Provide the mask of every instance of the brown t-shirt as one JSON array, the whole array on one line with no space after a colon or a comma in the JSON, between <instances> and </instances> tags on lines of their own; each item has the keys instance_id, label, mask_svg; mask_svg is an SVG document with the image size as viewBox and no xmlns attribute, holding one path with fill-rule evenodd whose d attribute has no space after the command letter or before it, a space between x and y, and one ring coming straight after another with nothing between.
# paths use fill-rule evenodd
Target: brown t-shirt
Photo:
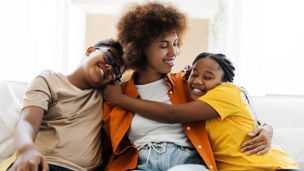
<instances>
[{"instance_id":1,"label":"brown t-shirt","mask_svg":"<svg viewBox=\"0 0 304 171\"><path fill-rule=\"evenodd\" d=\"M101 140L100 130L102 126L101 120L102 122L103 111L102 106L103 100L101 91L96 89L90 89L82 90L76 87L69 82L66 76L52 71L42 71L29 85L25 93L23 104L23 108L30 106L37 106L43 108L45 112L40 129L35 140L35 145L38 151L44 155L48 163L64 167L73 170L90 170L100 165L102 161Z\"/></svg>"}]
</instances>

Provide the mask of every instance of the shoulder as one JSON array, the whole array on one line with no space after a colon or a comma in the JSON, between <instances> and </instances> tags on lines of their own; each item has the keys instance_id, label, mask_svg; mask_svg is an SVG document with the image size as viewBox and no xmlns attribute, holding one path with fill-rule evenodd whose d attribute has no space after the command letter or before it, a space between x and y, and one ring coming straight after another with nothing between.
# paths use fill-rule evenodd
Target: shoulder
<instances>
[{"instance_id":1,"label":"shoulder","mask_svg":"<svg viewBox=\"0 0 304 171\"><path fill-rule=\"evenodd\" d=\"M64 76L60 73L55 72L51 70L44 70L40 72L34 79L35 80L43 80L47 82L51 80L55 80L59 78L63 78Z\"/></svg>"},{"instance_id":2,"label":"shoulder","mask_svg":"<svg viewBox=\"0 0 304 171\"><path fill-rule=\"evenodd\" d=\"M207 97L217 98L221 99L225 98L230 99L235 99L240 97L240 94L241 92L239 87L231 83L224 83L222 84L217 86L211 90L209 91L204 95L202 97L206 98Z\"/></svg>"},{"instance_id":3,"label":"shoulder","mask_svg":"<svg viewBox=\"0 0 304 171\"><path fill-rule=\"evenodd\" d=\"M230 83L222 83L222 84L215 87L214 89L210 90L211 91L220 91L228 93L231 93L240 92L240 88L234 84Z\"/></svg>"},{"instance_id":4,"label":"shoulder","mask_svg":"<svg viewBox=\"0 0 304 171\"><path fill-rule=\"evenodd\" d=\"M61 73L55 72L52 70L43 70L38 76L46 78L51 78L62 77L63 75Z\"/></svg>"},{"instance_id":5,"label":"shoulder","mask_svg":"<svg viewBox=\"0 0 304 171\"><path fill-rule=\"evenodd\" d=\"M54 84L58 84L58 82L62 82L62 81L66 80L64 76L60 73L55 72L51 70L44 70L38 74L30 83L30 87L35 88L43 88L45 89L53 85Z\"/></svg>"},{"instance_id":6,"label":"shoulder","mask_svg":"<svg viewBox=\"0 0 304 171\"><path fill-rule=\"evenodd\" d=\"M187 85L187 81L185 80L184 79L184 73L182 72L178 72L180 73L168 73L165 78L166 80L164 81L169 81L171 83L176 86L178 85L182 85L183 86Z\"/></svg>"},{"instance_id":7,"label":"shoulder","mask_svg":"<svg viewBox=\"0 0 304 171\"><path fill-rule=\"evenodd\" d=\"M180 72L176 73L169 73L168 72L167 77L172 79L175 80L180 81L178 80L183 80L183 77L185 73L183 72Z\"/></svg>"},{"instance_id":8,"label":"shoulder","mask_svg":"<svg viewBox=\"0 0 304 171\"><path fill-rule=\"evenodd\" d=\"M222 84L217 86L211 90L209 91L204 95L197 99L207 103L218 112L222 119L226 118L229 115L237 113L240 111L241 101L240 90L236 85L229 83L224 83Z\"/></svg>"}]
</instances>

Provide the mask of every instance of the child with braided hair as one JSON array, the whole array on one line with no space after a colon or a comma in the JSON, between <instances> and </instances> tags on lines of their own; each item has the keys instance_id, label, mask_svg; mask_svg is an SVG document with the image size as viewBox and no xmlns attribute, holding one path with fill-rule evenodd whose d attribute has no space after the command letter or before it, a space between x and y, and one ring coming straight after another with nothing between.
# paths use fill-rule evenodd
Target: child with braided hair
<instances>
[{"instance_id":1,"label":"child with braided hair","mask_svg":"<svg viewBox=\"0 0 304 171\"><path fill-rule=\"evenodd\" d=\"M231 62L223 54L201 53L194 59L191 71L185 74L185 77L188 81L188 85L191 97L193 101L183 104L168 104L133 98L122 94L120 86L107 86L105 93L105 98L115 104L122 107L135 112L147 118L161 122L167 122L171 123L182 122L205 121L205 127L209 137L217 167L221 170L283 170L298 169L297 164L286 154L280 150L272 148L268 153L261 155L247 155L240 150L242 142L249 140L247 133L255 129L256 121L248 109L248 104L243 97L243 92L240 88L233 84L234 72L235 69Z\"/></svg>"}]
</instances>

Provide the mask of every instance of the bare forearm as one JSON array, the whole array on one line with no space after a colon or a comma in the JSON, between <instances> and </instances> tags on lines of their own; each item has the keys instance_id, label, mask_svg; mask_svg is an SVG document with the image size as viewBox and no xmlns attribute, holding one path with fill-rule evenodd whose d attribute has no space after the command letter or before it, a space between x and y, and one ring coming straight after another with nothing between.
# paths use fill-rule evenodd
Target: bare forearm
<instances>
[{"instance_id":1,"label":"bare forearm","mask_svg":"<svg viewBox=\"0 0 304 171\"><path fill-rule=\"evenodd\" d=\"M198 100L183 104L168 104L139 99L127 96L123 94L120 85L116 83L116 84L107 86L104 91L104 96L105 100L109 101L116 105L139 114L145 117L156 121L173 123L178 122L187 122L205 120L217 117L219 116L216 110L212 108L209 104Z\"/></svg>"},{"instance_id":2,"label":"bare forearm","mask_svg":"<svg viewBox=\"0 0 304 171\"><path fill-rule=\"evenodd\" d=\"M42 120L44 111L42 108L38 107L28 107L23 110L21 114L21 118L16 128L15 137L14 135L15 141L15 146L16 150L21 151L25 149L25 148L34 147L34 141L40 127Z\"/></svg>"},{"instance_id":3,"label":"bare forearm","mask_svg":"<svg viewBox=\"0 0 304 171\"><path fill-rule=\"evenodd\" d=\"M189 122L194 121L205 120L213 118L218 117L218 113L210 106L206 103L201 101L194 101L184 104L174 104L174 105L157 102L150 101L146 100L142 100L123 95L119 97L119 99L115 100L115 104L132 111L137 113L147 118L158 121L163 122L173 123L180 122Z\"/></svg>"},{"instance_id":4,"label":"bare forearm","mask_svg":"<svg viewBox=\"0 0 304 171\"><path fill-rule=\"evenodd\" d=\"M15 140L15 142L14 140L16 150L19 151L19 152L24 150L24 148L33 147L34 145L34 140L35 134L34 129L31 124L27 121L23 120L21 120L18 124L16 128L15 137L14 135Z\"/></svg>"}]
</instances>

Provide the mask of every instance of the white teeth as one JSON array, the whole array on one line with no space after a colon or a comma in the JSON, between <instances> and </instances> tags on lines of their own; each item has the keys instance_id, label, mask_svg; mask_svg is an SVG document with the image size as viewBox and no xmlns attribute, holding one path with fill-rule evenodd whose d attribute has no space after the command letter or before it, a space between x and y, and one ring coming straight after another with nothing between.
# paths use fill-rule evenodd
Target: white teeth
<instances>
[{"instance_id":1,"label":"white teeth","mask_svg":"<svg viewBox=\"0 0 304 171\"><path fill-rule=\"evenodd\" d=\"M196 88L194 89L192 90L194 91L201 92L201 90Z\"/></svg>"},{"instance_id":2,"label":"white teeth","mask_svg":"<svg viewBox=\"0 0 304 171\"><path fill-rule=\"evenodd\" d=\"M194 88L192 91L199 93L203 91L202 90Z\"/></svg>"},{"instance_id":3,"label":"white teeth","mask_svg":"<svg viewBox=\"0 0 304 171\"><path fill-rule=\"evenodd\" d=\"M173 65L175 60L165 60L165 63L172 65Z\"/></svg>"}]
</instances>

